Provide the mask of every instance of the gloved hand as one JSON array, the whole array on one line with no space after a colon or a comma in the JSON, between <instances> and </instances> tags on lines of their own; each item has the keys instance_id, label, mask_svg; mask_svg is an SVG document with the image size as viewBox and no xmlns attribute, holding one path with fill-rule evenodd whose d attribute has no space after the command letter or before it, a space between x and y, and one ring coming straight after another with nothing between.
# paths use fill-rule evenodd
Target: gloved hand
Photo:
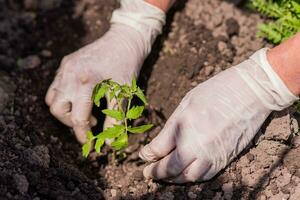
<instances>
[{"instance_id":1,"label":"gloved hand","mask_svg":"<svg viewBox=\"0 0 300 200\"><path fill-rule=\"evenodd\" d=\"M146 161L153 162L144 169L144 176L148 178L162 179L168 182L178 183L208 180L217 174L220 170L224 168L248 145L272 110L281 110L289 106L298 98L292 94L281 79L274 71L268 61L266 55L267 49L262 49L257 52L249 59L238 65L222 72L205 82L199 85L188 93L167 122L165 126L158 136L141 150L140 157Z\"/></svg>"},{"instance_id":2,"label":"gloved hand","mask_svg":"<svg viewBox=\"0 0 300 200\"><path fill-rule=\"evenodd\" d=\"M96 123L96 119L91 115L92 103L92 92L95 85L105 79L112 79L122 84L131 82L132 78L137 76L140 70L141 64L150 51L152 43L158 34L162 32L162 27L165 22L165 13L159 9L141 0L121 0L121 7L114 12L111 21L111 27L107 33L100 39L65 57L63 60L56 76L46 95L46 102L50 107L51 113L62 122L74 129L77 139L83 144L86 140L86 132ZM112 120L107 118L104 126L111 126ZM109 104L109 108L113 107L113 104Z\"/></svg>"}]
</instances>

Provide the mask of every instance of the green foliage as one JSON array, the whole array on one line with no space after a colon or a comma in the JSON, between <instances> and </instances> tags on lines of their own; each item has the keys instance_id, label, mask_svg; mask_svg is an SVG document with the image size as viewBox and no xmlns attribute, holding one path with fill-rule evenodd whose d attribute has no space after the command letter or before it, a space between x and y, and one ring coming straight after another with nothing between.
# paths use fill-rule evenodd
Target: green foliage
<instances>
[{"instance_id":1,"label":"green foliage","mask_svg":"<svg viewBox=\"0 0 300 200\"><path fill-rule=\"evenodd\" d=\"M127 118L130 119L136 119L140 117L141 116L144 109L144 106L135 106L133 107L129 110L128 111L126 115Z\"/></svg>"},{"instance_id":2,"label":"green foliage","mask_svg":"<svg viewBox=\"0 0 300 200\"><path fill-rule=\"evenodd\" d=\"M272 19L272 21L268 23L259 25L259 29L258 36L263 37L267 39L272 43L277 44L287 39L292 36L296 33L300 31L300 0L250 0L250 4L249 4L251 8L255 9L264 15Z\"/></svg>"},{"instance_id":3,"label":"green foliage","mask_svg":"<svg viewBox=\"0 0 300 200\"><path fill-rule=\"evenodd\" d=\"M147 125L144 125L136 127L128 127L128 131L131 133L142 133L152 128L154 126L151 124Z\"/></svg>"},{"instance_id":4,"label":"green foliage","mask_svg":"<svg viewBox=\"0 0 300 200\"><path fill-rule=\"evenodd\" d=\"M87 134L87 141L82 147L83 156L87 157L92 149L94 148L97 153L100 153L101 149L104 144L106 139L111 139L115 140L111 143L111 147L118 151L122 149L128 145L128 133L136 134L145 132L152 128L151 124L134 127L128 125L129 121L140 118L144 110L144 106L132 106L131 103L133 98L136 97L141 100L144 105L148 105L147 104L146 98L142 90L138 87L135 79L134 78L130 86L126 84L121 85L111 80L105 80L95 86L92 97L94 104L99 107L100 105L100 100L106 96L111 102L114 98L118 104L117 108L111 109L106 109L102 110L102 113L117 120L119 125L116 124L112 127L106 129L102 132L94 136L90 130ZM124 107L124 102L127 102L126 110Z\"/></svg>"}]
</instances>

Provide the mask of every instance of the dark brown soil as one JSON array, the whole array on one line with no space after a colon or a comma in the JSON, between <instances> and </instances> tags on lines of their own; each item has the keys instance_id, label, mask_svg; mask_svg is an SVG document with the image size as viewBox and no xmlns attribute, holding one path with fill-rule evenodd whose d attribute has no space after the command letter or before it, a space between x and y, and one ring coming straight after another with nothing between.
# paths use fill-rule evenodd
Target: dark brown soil
<instances>
[{"instance_id":1,"label":"dark brown soil","mask_svg":"<svg viewBox=\"0 0 300 200\"><path fill-rule=\"evenodd\" d=\"M98 38L109 28L109 20L112 10L119 5L113 0L71 0L67 1L57 0L42 1L32 0L0 0L0 93L0 199L156 199L300 199L300 174L299 167L300 141L298 133L297 113L291 108L279 113L274 113L265 124L256 139L244 153L225 170L210 182L181 185L172 185L144 180L142 173L144 164L138 157L138 150L159 133L165 122L185 94L192 88L223 70L245 59L256 50L266 45L264 41L255 37L256 25L262 21L259 16L242 7L237 7L232 1L212 0L201 0L180 1L169 14L163 35L158 38L149 57L145 62L139 82L146 91L149 101L148 113L143 120L155 124L155 128L149 134L130 136L130 145L126 150L128 157L118 165L112 164L110 156L97 157L93 155L87 160L81 156L81 146L77 143L70 130L51 116L44 102L45 93L54 76L62 57ZM3 101L6 106L2 108Z\"/></svg>"}]
</instances>

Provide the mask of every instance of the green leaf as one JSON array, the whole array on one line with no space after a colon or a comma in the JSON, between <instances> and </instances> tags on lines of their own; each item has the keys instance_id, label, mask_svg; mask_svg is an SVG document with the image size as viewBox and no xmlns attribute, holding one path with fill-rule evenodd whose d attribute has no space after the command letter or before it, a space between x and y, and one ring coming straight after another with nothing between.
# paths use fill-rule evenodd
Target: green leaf
<instances>
[{"instance_id":1,"label":"green leaf","mask_svg":"<svg viewBox=\"0 0 300 200\"><path fill-rule=\"evenodd\" d=\"M86 143L82 146L82 153L84 157L88 157L89 154L91 149L91 142L90 141Z\"/></svg>"},{"instance_id":2,"label":"green leaf","mask_svg":"<svg viewBox=\"0 0 300 200\"><path fill-rule=\"evenodd\" d=\"M113 87L118 86L120 86L120 84L116 82L111 80L112 79L109 79L108 84Z\"/></svg>"},{"instance_id":3,"label":"green leaf","mask_svg":"<svg viewBox=\"0 0 300 200\"><path fill-rule=\"evenodd\" d=\"M131 88L126 84L125 84L121 86L121 88L123 91L123 93L128 95L131 94Z\"/></svg>"},{"instance_id":4,"label":"green leaf","mask_svg":"<svg viewBox=\"0 0 300 200\"><path fill-rule=\"evenodd\" d=\"M113 125L115 126L106 129L96 137L98 138L102 138L103 140L108 139L110 139L118 137L123 133L125 132L125 126L123 125Z\"/></svg>"},{"instance_id":5,"label":"green leaf","mask_svg":"<svg viewBox=\"0 0 300 200\"><path fill-rule=\"evenodd\" d=\"M121 87L118 83L114 82L112 82L110 83L114 85L111 85L111 89L107 96L108 96L108 100L110 103L115 96L117 98L120 93Z\"/></svg>"},{"instance_id":6,"label":"green leaf","mask_svg":"<svg viewBox=\"0 0 300 200\"><path fill-rule=\"evenodd\" d=\"M294 12L299 14L300 12L300 4L294 1L291 1L291 8Z\"/></svg>"},{"instance_id":7,"label":"green leaf","mask_svg":"<svg viewBox=\"0 0 300 200\"><path fill-rule=\"evenodd\" d=\"M92 132L90 131L88 131L87 134L87 141L82 147L82 153L84 157L86 157L90 154L89 153L91 150L92 143L95 138Z\"/></svg>"},{"instance_id":8,"label":"green leaf","mask_svg":"<svg viewBox=\"0 0 300 200\"><path fill-rule=\"evenodd\" d=\"M133 77L132 82L131 88L133 92L136 92L137 88L137 85L135 77L134 79Z\"/></svg>"},{"instance_id":9,"label":"green leaf","mask_svg":"<svg viewBox=\"0 0 300 200\"><path fill-rule=\"evenodd\" d=\"M99 138L96 140L95 149L97 153L100 153L101 148L103 145L105 141L103 138Z\"/></svg>"},{"instance_id":10,"label":"green leaf","mask_svg":"<svg viewBox=\"0 0 300 200\"><path fill-rule=\"evenodd\" d=\"M109 86L105 83L99 83L101 84L97 84L93 92L93 96L92 98L94 102L95 105L99 107L100 105L100 99L104 97L106 92L109 90Z\"/></svg>"},{"instance_id":11,"label":"green leaf","mask_svg":"<svg viewBox=\"0 0 300 200\"><path fill-rule=\"evenodd\" d=\"M153 127L153 125L151 124L147 124L149 125L144 125L136 127L129 127L128 130L129 132L134 133L143 133L147 131Z\"/></svg>"},{"instance_id":12,"label":"green leaf","mask_svg":"<svg viewBox=\"0 0 300 200\"><path fill-rule=\"evenodd\" d=\"M103 112L103 113L110 117L117 119L118 121L122 121L125 117L123 112L116 110L105 109L101 111Z\"/></svg>"},{"instance_id":13,"label":"green leaf","mask_svg":"<svg viewBox=\"0 0 300 200\"><path fill-rule=\"evenodd\" d=\"M125 133L123 134L117 138L118 139L111 144L111 145L115 150L119 150L127 146L128 144L128 135Z\"/></svg>"},{"instance_id":14,"label":"green leaf","mask_svg":"<svg viewBox=\"0 0 300 200\"><path fill-rule=\"evenodd\" d=\"M146 106L148 104L145 96L142 90L138 87L136 92L135 94Z\"/></svg>"},{"instance_id":15,"label":"green leaf","mask_svg":"<svg viewBox=\"0 0 300 200\"><path fill-rule=\"evenodd\" d=\"M144 109L144 106L136 106L132 107L129 111L127 111L126 117L129 119L136 119L140 117L141 116Z\"/></svg>"},{"instance_id":16,"label":"green leaf","mask_svg":"<svg viewBox=\"0 0 300 200\"><path fill-rule=\"evenodd\" d=\"M120 92L121 88L121 86L120 85L116 85L113 90L114 93L116 97L117 97Z\"/></svg>"},{"instance_id":17,"label":"green leaf","mask_svg":"<svg viewBox=\"0 0 300 200\"><path fill-rule=\"evenodd\" d=\"M108 98L108 101L111 102L115 95L114 91L110 90L112 91L109 91L108 96L107 94Z\"/></svg>"},{"instance_id":18,"label":"green leaf","mask_svg":"<svg viewBox=\"0 0 300 200\"><path fill-rule=\"evenodd\" d=\"M94 136L92 132L90 131L87 132L87 137L88 141L90 141L94 139Z\"/></svg>"}]
</instances>

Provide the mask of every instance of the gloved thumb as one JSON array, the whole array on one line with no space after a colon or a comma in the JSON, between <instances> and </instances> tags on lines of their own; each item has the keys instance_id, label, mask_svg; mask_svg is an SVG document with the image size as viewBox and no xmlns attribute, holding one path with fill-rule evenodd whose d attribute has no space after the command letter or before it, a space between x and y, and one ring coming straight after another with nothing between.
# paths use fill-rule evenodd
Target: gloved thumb
<instances>
[{"instance_id":1,"label":"gloved thumb","mask_svg":"<svg viewBox=\"0 0 300 200\"><path fill-rule=\"evenodd\" d=\"M150 162L154 162L167 155L175 148L175 136L178 129L176 126L175 120L171 117L170 119L160 133L148 144L143 148L141 150L139 153L139 157L145 161Z\"/></svg>"}]
</instances>

